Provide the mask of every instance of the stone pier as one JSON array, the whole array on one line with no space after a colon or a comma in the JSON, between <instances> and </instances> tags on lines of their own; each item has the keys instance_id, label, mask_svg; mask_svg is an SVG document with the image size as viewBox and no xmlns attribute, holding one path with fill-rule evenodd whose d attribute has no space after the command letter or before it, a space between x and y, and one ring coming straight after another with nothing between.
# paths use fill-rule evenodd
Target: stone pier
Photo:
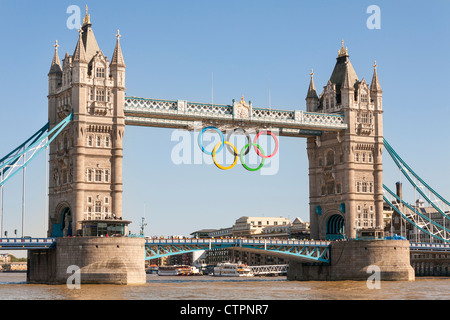
<instances>
[{"instance_id":1,"label":"stone pier","mask_svg":"<svg viewBox=\"0 0 450 320\"><path fill-rule=\"evenodd\" d=\"M376 266L380 269L380 280L397 281L411 281L415 280L415 273L410 263L409 241L401 240L375 240L371 241L359 240L354 241L340 241L332 242L330 252L330 265L313 265L296 261L290 262L287 276L288 280L313 281L363 280L366 281L373 272L369 267Z\"/></svg>"},{"instance_id":2,"label":"stone pier","mask_svg":"<svg viewBox=\"0 0 450 320\"><path fill-rule=\"evenodd\" d=\"M68 273L68 267L73 266L80 268L81 277L80 275L81 284L121 284L125 285L134 284L145 284L146 280L145 265L145 240L141 238L115 237L69 237L65 238L58 238L56 244L56 249L50 250L28 250L28 262L27 283L52 284L66 284L68 279L73 273L73 271Z\"/></svg>"}]
</instances>

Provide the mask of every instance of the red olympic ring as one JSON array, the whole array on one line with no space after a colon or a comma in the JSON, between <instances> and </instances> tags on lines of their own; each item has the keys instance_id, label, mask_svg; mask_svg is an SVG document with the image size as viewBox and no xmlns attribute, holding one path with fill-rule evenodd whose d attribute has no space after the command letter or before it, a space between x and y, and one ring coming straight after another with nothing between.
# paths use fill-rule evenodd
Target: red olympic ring
<instances>
[{"instance_id":1,"label":"red olympic ring","mask_svg":"<svg viewBox=\"0 0 450 320\"><path fill-rule=\"evenodd\" d=\"M266 159L269 158L273 157L278 151L279 146L279 142L275 134L270 131L262 131L258 133L254 140L254 144L257 144L257 141L261 134L266 133L264 134L268 134L272 136L275 142L276 146L274 152L271 154L266 156L261 153L259 149L255 146L254 147L256 151L259 156Z\"/></svg>"}]
</instances>

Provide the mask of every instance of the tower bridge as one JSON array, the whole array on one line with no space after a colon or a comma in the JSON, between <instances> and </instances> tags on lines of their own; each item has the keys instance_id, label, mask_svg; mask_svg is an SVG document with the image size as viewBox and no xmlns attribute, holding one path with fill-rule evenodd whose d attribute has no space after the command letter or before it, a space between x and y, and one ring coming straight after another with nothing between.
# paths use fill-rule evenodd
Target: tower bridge
<instances>
[{"instance_id":1,"label":"tower bridge","mask_svg":"<svg viewBox=\"0 0 450 320\"><path fill-rule=\"evenodd\" d=\"M371 84L358 77L343 42L330 77L320 94L316 89L312 71L306 98L306 110L283 110L255 107L243 98L228 105L189 102L184 100L165 100L125 96L126 66L120 43L121 34L117 31L115 48L110 61L100 48L94 35L90 15L86 12L72 56L67 52L61 64L58 42L54 47L54 54L48 75L48 124L0 161L0 187L16 173L26 167L39 151L49 148L48 238L55 239L57 255L61 255L68 264L77 262L66 257L70 251L74 257L88 254L91 260L102 255L93 253L100 248L108 253L109 261L123 261L122 255L128 255L132 252L147 252L147 258L217 246L261 250L292 256L302 261L329 262L342 257L358 257L361 267L376 258L375 252L383 251L386 259L405 266L398 271L401 279L412 279L409 261L409 244L398 242L330 241L356 239L368 234L377 239L383 239L384 227L383 205L387 203L401 216L417 228L444 243L449 242L446 222L449 203L426 184L398 155L383 137L383 115L382 90L374 62ZM197 130L200 122L202 127L215 126L220 131L238 128L256 132L269 131L281 136L306 138L309 164L309 197L311 238L326 239L323 243L278 243L234 241L221 243L217 241L181 243L125 239L121 237L97 238L96 235L123 236L129 221L122 219L122 176L123 142L126 126L141 126ZM420 194L442 215L442 222L433 221L392 193L383 183L383 164L382 155L385 148L408 179L417 189L429 191L433 196L428 197L426 191ZM136 260L129 256L130 269L140 270L139 261L145 258L145 253L138 253ZM289 268L289 272L312 274L317 272L299 266ZM345 264L330 270L348 278ZM47 250L45 263L57 263L54 254ZM41 263L37 254L32 263L38 270ZM37 250L34 246L42 243L37 241L28 248ZM395 267L387 274L395 274ZM136 249L131 243L136 240ZM57 273L61 276L62 266Z\"/></svg>"}]
</instances>

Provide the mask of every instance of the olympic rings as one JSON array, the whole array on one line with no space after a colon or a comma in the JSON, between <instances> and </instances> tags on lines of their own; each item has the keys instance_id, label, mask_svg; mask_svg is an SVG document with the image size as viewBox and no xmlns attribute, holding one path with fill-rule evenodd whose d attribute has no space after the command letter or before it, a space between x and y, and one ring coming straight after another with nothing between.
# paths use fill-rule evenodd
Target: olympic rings
<instances>
[{"instance_id":1,"label":"olympic rings","mask_svg":"<svg viewBox=\"0 0 450 320\"><path fill-rule=\"evenodd\" d=\"M205 150L202 144L202 136L204 132L211 129L212 130L214 130L218 132L222 140L221 145L218 151L219 153L222 149L224 144L225 144L225 140L223 135L221 131L215 127L211 126L204 128L199 135L198 140L199 145L202 151L207 154L209 155L213 155L213 152L209 153Z\"/></svg>"},{"instance_id":2,"label":"olympic rings","mask_svg":"<svg viewBox=\"0 0 450 320\"><path fill-rule=\"evenodd\" d=\"M265 161L265 159L266 158L262 157L262 161L260 165L256 168L251 168L246 165L244 161L244 153L243 155L244 150L250 146L250 144L247 144L242 148L240 156L241 163L246 170L251 171L257 171L261 169L264 165ZM262 154L264 155L264 151L263 150L258 144L254 143L252 143L252 146L256 146L255 147L257 150L260 149Z\"/></svg>"},{"instance_id":3,"label":"olympic rings","mask_svg":"<svg viewBox=\"0 0 450 320\"><path fill-rule=\"evenodd\" d=\"M271 158L277 154L279 147L279 142L276 136L273 132L269 131L262 131L257 134L252 144L251 139L249 133L244 129L240 128L236 128L231 132L227 133L227 140L225 140L222 132L218 128L211 126L207 127L203 128L199 135L198 140L199 146L204 153L212 156L214 163L219 169L226 170L232 169L236 164L239 156L242 165L246 170L251 171L257 171L261 169L264 165L266 159ZM217 132L220 136L222 141L216 144L211 153L205 150L202 144L202 135L208 130L213 130ZM276 145L273 153L267 156L265 155L264 151L258 143L257 145L257 141L262 134L272 135ZM241 131L245 134L247 139L247 143L241 150L239 155L236 148L232 143L228 141L232 134L238 131ZM226 145L226 149L233 154L234 158L234 162L229 166L223 166L218 163L216 158L216 154L222 150L224 145ZM262 159L262 160L259 166L255 168L249 168L244 161L244 156L250 152L251 147L254 147L257 153Z\"/></svg>"},{"instance_id":4,"label":"olympic rings","mask_svg":"<svg viewBox=\"0 0 450 320\"><path fill-rule=\"evenodd\" d=\"M217 163L215 156L216 154L216 150L218 146L224 146L219 142L214 148L212 154L213 160L216 166L221 169L224 170L228 170L232 168L236 165L238 157L236 148L233 144L228 141L224 141L224 143L230 146L234 149L235 157L233 164L227 167L221 166L221 165Z\"/></svg>"},{"instance_id":5,"label":"olympic rings","mask_svg":"<svg viewBox=\"0 0 450 320\"><path fill-rule=\"evenodd\" d=\"M273 157L278 151L279 146L279 142L276 136L270 131L260 131L255 138L253 146L255 146L255 149L257 153L260 157L265 158L265 159ZM274 152L270 155L266 156L263 154L261 154L257 147L254 145L257 145L257 141L261 134L262 134L264 133L268 134L272 136L275 142L276 146Z\"/></svg>"},{"instance_id":6,"label":"olympic rings","mask_svg":"<svg viewBox=\"0 0 450 320\"><path fill-rule=\"evenodd\" d=\"M242 131L246 136L247 140L247 144L248 146L251 142L251 140L250 136L246 130L241 128L236 128L231 132L229 132L227 136L227 140L229 141L232 134L237 131ZM248 147L245 153L246 156L250 151L250 147ZM229 146L227 146L227 149L231 152L233 152L232 148ZM238 156L238 155L235 151L234 156Z\"/></svg>"}]
</instances>

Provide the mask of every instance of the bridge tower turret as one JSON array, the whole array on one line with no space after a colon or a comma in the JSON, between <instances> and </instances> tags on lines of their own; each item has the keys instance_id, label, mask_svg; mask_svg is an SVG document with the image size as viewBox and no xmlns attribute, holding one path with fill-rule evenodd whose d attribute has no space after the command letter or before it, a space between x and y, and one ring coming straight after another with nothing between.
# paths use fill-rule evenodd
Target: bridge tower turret
<instances>
[{"instance_id":1,"label":"bridge tower turret","mask_svg":"<svg viewBox=\"0 0 450 320\"><path fill-rule=\"evenodd\" d=\"M339 113L344 115L349 128L344 131L338 132L324 132L320 137L307 139L307 147L309 160L311 237L315 239L330 239L355 238L357 234L374 235L382 233L384 227L383 216L382 157L383 142L382 105L381 89L375 67L372 83L370 89L364 78L360 81L350 61L347 49L342 42L342 46L339 51L335 67L329 80L318 100L317 108L311 111L327 113Z\"/></svg>"},{"instance_id":2,"label":"bridge tower turret","mask_svg":"<svg viewBox=\"0 0 450 320\"><path fill-rule=\"evenodd\" d=\"M51 128L73 111L73 120L50 145L49 160L49 236L62 236L82 234L82 221L122 220L122 160L123 154L122 141L124 134L124 117L123 113L125 84L125 66L118 35L115 49L110 65L107 58L100 49L93 32L90 17L86 12L73 55L66 53L61 69L56 45L49 77L49 120ZM122 232L126 226L121 224Z\"/></svg>"}]
</instances>

